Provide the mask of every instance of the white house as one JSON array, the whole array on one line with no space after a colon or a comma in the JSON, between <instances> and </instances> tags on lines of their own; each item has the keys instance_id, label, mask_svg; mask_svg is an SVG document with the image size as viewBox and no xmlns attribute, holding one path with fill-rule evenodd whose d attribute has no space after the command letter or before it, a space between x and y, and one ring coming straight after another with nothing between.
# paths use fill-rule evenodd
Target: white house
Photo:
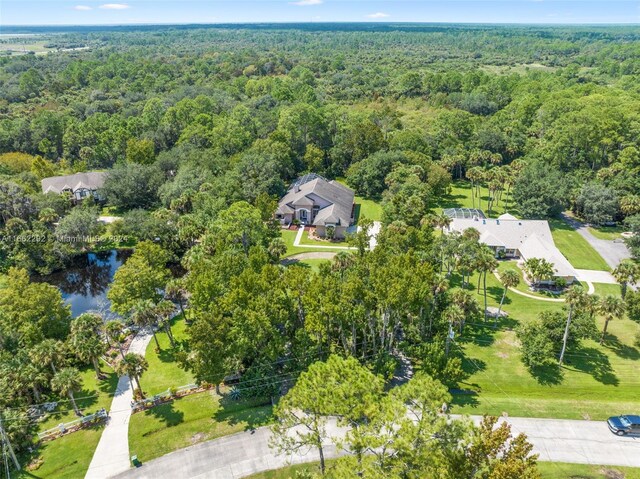
<instances>
[{"instance_id":1,"label":"white house","mask_svg":"<svg viewBox=\"0 0 640 479\"><path fill-rule=\"evenodd\" d=\"M505 214L496 219L492 219L476 217L472 218L453 218L448 230L461 232L472 227L480 232L480 241L496 251L496 255L518 259L525 261L531 258L542 258L552 263L556 272L555 276L564 278L568 284L575 282L577 273L573 267L555 245L548 222L544 220L520 220L509 214Z\"/></svg>"}]
</instances>

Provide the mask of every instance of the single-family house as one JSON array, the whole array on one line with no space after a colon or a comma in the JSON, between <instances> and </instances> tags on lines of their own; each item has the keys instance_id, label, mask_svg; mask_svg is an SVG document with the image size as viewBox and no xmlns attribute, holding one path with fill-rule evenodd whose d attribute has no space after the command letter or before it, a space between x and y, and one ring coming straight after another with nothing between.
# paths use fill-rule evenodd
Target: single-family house
<instances>
[{"instance_id":1,"label":"single-family house","mask_svg":"<svg viewBox=\"0 0 640 479\"><path fill-rule=\"evenodd\" d=\"M53 193L60 194L67 193L71 195L74 202L80 202L87 198L92 197L97 201L104 200L99 191L103 186L106 175L106 172L88 172L84 173L78 173L71 175L60 176L45 178L41 180L42 193Z\"/></svg>"},{"instance_id":2,"label":"single-family house","mask_svg":"<svg viewBox=\"0 0 640 479\"><path fill-rule=\"evenodd\" d=\"M344 238L348 228L354 221L354 191L334 180L330 181L316 174L308 174L301 177L292 184L285 195L279 202L275 217L284 225L291 225L296 219L300 224L315 226L317 235L321 237L330 236L334 238Z\"/></svg>"},{"instance_id":3,"label":"single-family house","mask_svg":"<svg viewBox=\"0 0 640 479\"><path fill-rule=\"evenodd\" d=\"M569 285L576 280L577 272L555 245L548 222L544 220L521 220L509 214L505 214L496 219L476 217L472 218L453 218L447 230L462 232L469 228L475 228L480 234L479 241L485 244L495 251L497 256L501 257L517 259L524 261L531 258L542 258L553 264L556 279L561 276Z\"/></svg>"}]
</instances>

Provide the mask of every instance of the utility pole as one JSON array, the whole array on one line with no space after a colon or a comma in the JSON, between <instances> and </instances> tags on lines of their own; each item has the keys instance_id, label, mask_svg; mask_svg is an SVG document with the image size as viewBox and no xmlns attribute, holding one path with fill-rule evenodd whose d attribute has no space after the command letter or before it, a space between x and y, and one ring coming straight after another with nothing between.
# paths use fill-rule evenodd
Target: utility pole
<instances>
[{"instance_id":1,"label":"utility pole","mask_svg":"<svg viewBox=\"0 0 640 479\"><path fill-rule=\"evenodd\" d=\"M5 446L8 451L13 461L16 470L20 471L21 468L14 451L7 435L4 429L2 420L2 416L0 414L0 442L2 442L3 448L4 453Z\"/></svg>"}]
</instances>

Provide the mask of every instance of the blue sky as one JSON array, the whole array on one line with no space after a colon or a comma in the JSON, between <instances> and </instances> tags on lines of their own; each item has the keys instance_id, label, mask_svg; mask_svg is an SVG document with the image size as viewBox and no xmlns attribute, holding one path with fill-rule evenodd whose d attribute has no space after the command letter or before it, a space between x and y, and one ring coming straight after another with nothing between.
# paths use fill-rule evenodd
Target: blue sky
<instances>
[{"instance_id":1,"label":"blue sky","mask_svg":"<svg viewBox=\"0 0 640 479\"><path fill-rule=\"evenodd\" d=\"M517 23L640 23L640 1L550 0L395 0L379 1L357 0L100 0L0 0L0 34L2 25L97 24L154 23L216 23L239 22L357 22L372 21L412 22Z\"/></svg>"}]
</instances>

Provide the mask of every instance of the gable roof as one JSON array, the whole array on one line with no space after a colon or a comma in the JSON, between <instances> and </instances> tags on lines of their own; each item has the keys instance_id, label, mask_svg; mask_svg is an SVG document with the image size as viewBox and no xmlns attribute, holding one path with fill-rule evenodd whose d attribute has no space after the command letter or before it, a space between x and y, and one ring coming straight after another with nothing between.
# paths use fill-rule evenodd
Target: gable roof
<instances>
[{"instance_id":1,"label":"gable roof","mask_svg":"<svg viewBox=\"0 0 640 479\"><path fill-rule=\"evenodd\" d=\"M479 241L490 246L518 250L523 258L543 258L552 263L558 276L577 277L577 272L555 245L548 222L544 220L519 220L509 215L503 215L497 219L453 219L449 227L449 231L457 231L462 232L470 227L479 231L480 235Z\"/></svg>"},{"instance_id":2,"label":"gable roof","mask_svg":"<svg viewBox=\"0 0 640 479\"><path fill-rule=\"evenodd\" d=\"M70 190L74 192L80 189L96 190L102 188L106 176L106 172L87 172L85 173L78 173L71 175L60 176L45 178L41 180L41 185L43 193L47 193L52 192L60 194L65 190Z\"/></svg>"},{"instance_id":3,"label":"gable roof","mask_svg":"<svg viewBox=\"0 0 640 479\"><path fill-rule=\"evenodd\" d=\"M315 197L323 199L328 205L319 210L314 220L313 225L337 224L348 226L351 222L354 199L354 191L334 180L330 181L316 174L308 174L295 181L279 203L277 213L292 213L295 205L316 205Z\"/></svg>"}]
</instances>

